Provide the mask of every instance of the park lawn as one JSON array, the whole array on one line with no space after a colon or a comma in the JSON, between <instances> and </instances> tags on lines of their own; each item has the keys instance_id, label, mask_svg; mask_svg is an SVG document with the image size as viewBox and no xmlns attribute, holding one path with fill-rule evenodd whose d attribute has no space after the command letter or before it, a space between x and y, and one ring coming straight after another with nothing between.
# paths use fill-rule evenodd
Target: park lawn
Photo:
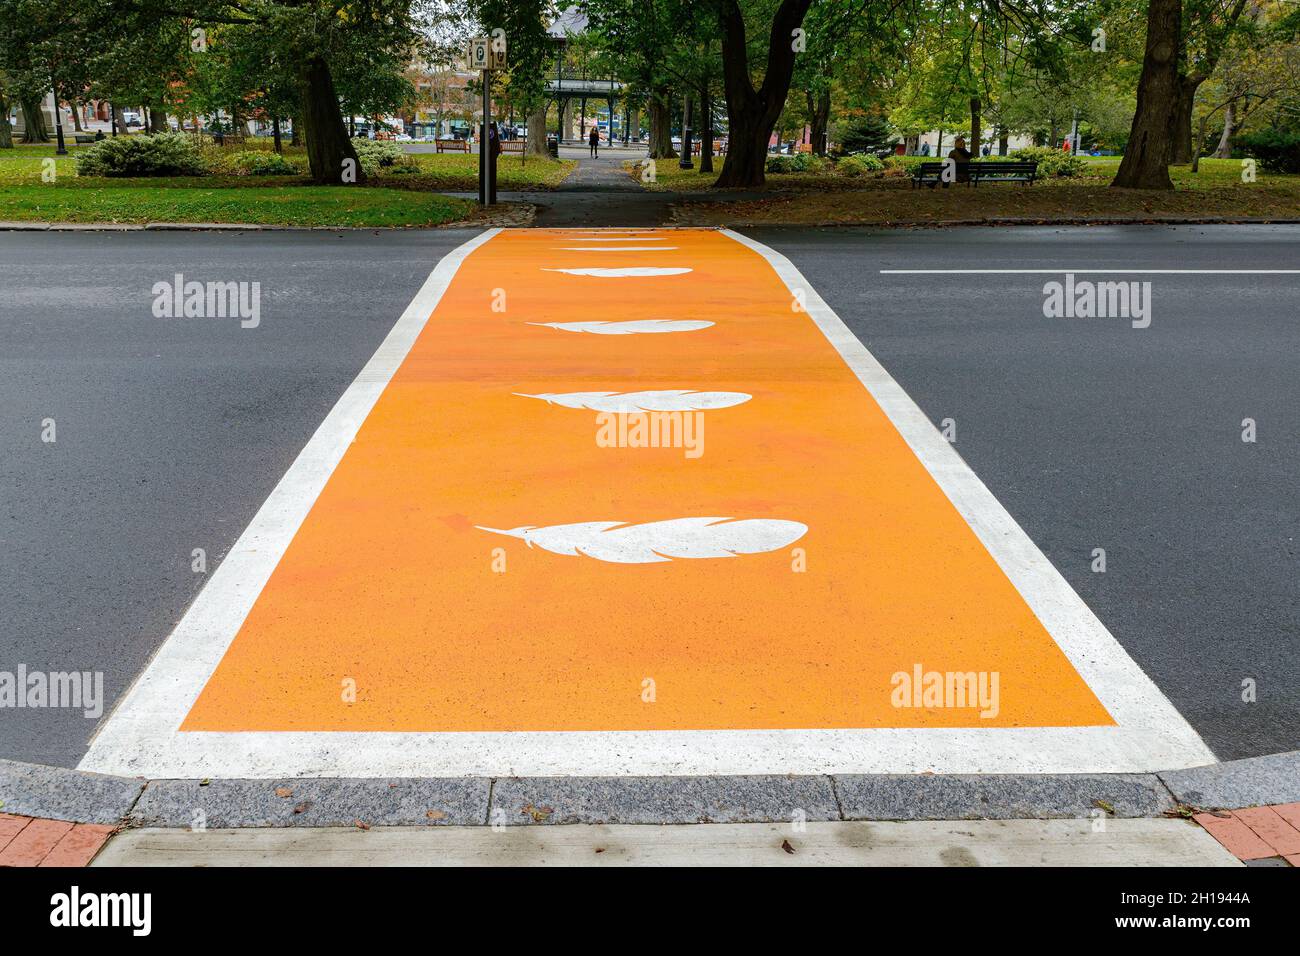
<instances>
[{"instance_id":1,"label":"park lawn","mask_svg":"<svg viewBox=\"0 0 1300 956\"><path fill-rule=\"evenodd\" d=\"M1258 171L1256 183L1241 182L1241 160L1202 160L1200 171L1192 174L1190 167L1170 167L1174 191L1121 190L1108 187L1118 165L1118 157L1091 158L1088 176L1046 179L1027 187L1012 184L914 189L905 175L850 179L829 174L770 174L763 189L771 198L739 202L695 203L677 206L679 221L692 224L875 224L1007 219L1042 220L1145 221L1165 218L1300 219L1300 176ZM807 177L820 175L821 187L808 186ZM791 175L804 177L798 184L786 183Z\"/></svg>"},{"instance_id":2,"label":"park lawn","mask_svg":"<svg viewBox=\"0 0 1300 956\"><path fill-rule=\"evenodd\" d=\"M472 216L476 207L468 201L415 189L416 184L396 181L422 178L414 176L375 177L373 185L360 187L318 186L301 177L253 177L219 176L152 178L137 179L77 177L73 157L54 157L53 145L23 144L0 152L0 220L90 223L215 222L297 226L435 226ZM55 182L42 180L46 158L55 158Z\"/></svg>"},{"instance_id":3,"label":"park lawn","mask_svg":"<svg viewBox=\"0 0 1300 956\"><path fill-rule=\"evenodd\" d=\"M546 190L557 188L578 165L574 160L553 160L548 157L527 157L511 154L502 154L497 159L498 189L503 191ZM418 153L410 155L420 167L420 174L392 178L416 180L420 187L456 191L477 191L479 156L472 154L444 153Z\"/></svg>"},{"instance_id":4,"label":"park lawn","mask_svg":"<svg viewBox=\"0 0 1300 956\"><path fill-rule=\"evenodd\" d=\"M464 219L477 209L470 201L440 195L374 187L314 186L236 186L195 181L194 186L158 186L143 180L100 180L92 187L81 185L0 185L0 220L55 222L105 223L198 222L301 226L380 227L389 226L434 226Z\"/></svg>"}]
</instances>

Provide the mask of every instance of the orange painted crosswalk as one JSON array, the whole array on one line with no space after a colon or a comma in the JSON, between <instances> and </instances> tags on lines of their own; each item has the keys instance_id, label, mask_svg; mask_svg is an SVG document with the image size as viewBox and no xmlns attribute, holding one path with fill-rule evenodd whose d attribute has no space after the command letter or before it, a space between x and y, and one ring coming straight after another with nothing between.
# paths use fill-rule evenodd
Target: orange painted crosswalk
<instances>
[{"instance_id":1,"label":"orange painted crosswalk","mask_svg":"<svg viewBox=\"0 0 1300 956\"><path fill-rule=\"evenodd\" d=\"M498 234L469 255L328 481L181 726L182 731L487 731L1106 726L1111 717L897 429L761 255L712 230L613 233L531 229ZM997 707L962 706L921 692L930 674L994 675ZM668 436L655 444L633 440L629 422ZM688 427L701 453L683 454Z\"/></svg>"}]
</instances>

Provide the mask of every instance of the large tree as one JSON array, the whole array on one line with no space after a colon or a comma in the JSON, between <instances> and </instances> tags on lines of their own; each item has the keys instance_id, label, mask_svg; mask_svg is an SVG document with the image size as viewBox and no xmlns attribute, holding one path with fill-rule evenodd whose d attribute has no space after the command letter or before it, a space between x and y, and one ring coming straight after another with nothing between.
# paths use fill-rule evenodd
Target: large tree
<instances>
[{"instance_id":1,"label":"large tree","mask_svg":"<svg viewBox=\"0 0 1300 956\"><path fill-rule=\"evenodd\" d=\"M1179 55L1181 47L1182 0L1149 0L1145 52L1138 86L1136 110L1124 156L1112 186L1122 188L1173 189L1168 168L1179 103Z\"/></svg>"},{"instance_id":2,"label":"large tree","mask_svg":"<svg viewBox=\"0 0 1300 956\"><path fill-rule=\"evenodd\" d=\"M813 0L782 0L772 16L766 47L765 67L756 87L751 67L745 18L738 0L718 0L724 83L728 115L728 149L722 171L715 185L721 187L752 187L764 184L766 155L770 138L783 109L790 89L797 49L803 45L799 31Z\"/></svg>"}]
</instances>

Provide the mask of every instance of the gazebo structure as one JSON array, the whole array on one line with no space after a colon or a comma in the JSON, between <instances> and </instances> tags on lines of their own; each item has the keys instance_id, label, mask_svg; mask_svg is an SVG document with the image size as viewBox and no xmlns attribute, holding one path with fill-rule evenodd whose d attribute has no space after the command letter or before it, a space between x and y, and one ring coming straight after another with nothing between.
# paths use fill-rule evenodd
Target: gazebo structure
<instances>
[{"instance_id":1,"label":"gazebo structure","mask_svg":"<svg viewBox=\"0 0 1300 956\"><path fill-rule=\"evenodd\" d=\"M586 106L588 100L607 100L611 122L610 135L613 136L613 119L618 101L622 99L624 104L623 131L623 142L640 141L638 110L630 108L623 83L612 76L596 77L588 75L585 69L577 76L566 74L564 60L569 38L586 32L589 22L587 15L576 6L570 6L565 8L547 30L556 45L556 61L554 75L547 80L546 88L549 100L555 101L557 116L557 135L561 142L573 139L571 102L578 100L580 104L580 126L585 124ZM579 128L576 139L584 140L585 129Z\"/></svg>"}]
</instances>

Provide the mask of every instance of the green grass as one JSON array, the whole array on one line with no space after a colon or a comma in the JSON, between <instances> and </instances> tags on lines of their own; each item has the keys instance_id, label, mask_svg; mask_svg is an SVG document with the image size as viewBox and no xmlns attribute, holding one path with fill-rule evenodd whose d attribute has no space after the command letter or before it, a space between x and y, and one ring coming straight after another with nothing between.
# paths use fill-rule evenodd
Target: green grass
<instances>
[{"instance_id":1,"label":"green grass","mask_svg":"<svg viewBox=\"0 0 1300 956\"><path fill-rule=\"evenodd\" d=\"M80 184L0 185L0 220L114 223L211 222L298 226L434 226L464 218L476 208L470 201L445 196L374 187L197 185L160 187L137 180L108 180L89 187Z\"/></svg>"},{"instance_id":2,"label":"green grass","mask_svg":"<svg viewBox=\"0 0 1300 956\"><path fill-rule=\"evenodd\" d=\"M75 163L77 147L69 145L70 156L55 158L53 144L17 144L13 150L0 150L0 220L137 223L159 222L219 222L305 226L431 226L459 220L473 213L476 207L468 201L435 194L437 190L474 192L477 188L477 157L448 154L414 155L419 172L410 174L380 173L363 186L319 186L300 176L249 177L220 172L209 176L136 179L77 177ZM551 189L571 172L574 162L501 156L497 167L500 190ZM270 143L253 142L205 150L205 155L218 169L232 153L241 149L270 148ZM305 151L285 145L285 155L305 170ZM43 181L47 159L54 159L54 182Z\"/></svg>"},{"instance_id":3,"label":"green grass","mask_svg":"<svg viewBox=\"0 0 1300 956\"><path fill-rule=\"evenodd\" d=\"M577 165L576 161L533 157L524 158L514 154L501 154L497 160L498 190L526 190L553 189L563 181ZM428 187L453 191L477 191L478 156L463 154L420 154L411 155L422 171L417 177L407 176L402 178L422 180Z\"/></svg>"}]
</instances>

